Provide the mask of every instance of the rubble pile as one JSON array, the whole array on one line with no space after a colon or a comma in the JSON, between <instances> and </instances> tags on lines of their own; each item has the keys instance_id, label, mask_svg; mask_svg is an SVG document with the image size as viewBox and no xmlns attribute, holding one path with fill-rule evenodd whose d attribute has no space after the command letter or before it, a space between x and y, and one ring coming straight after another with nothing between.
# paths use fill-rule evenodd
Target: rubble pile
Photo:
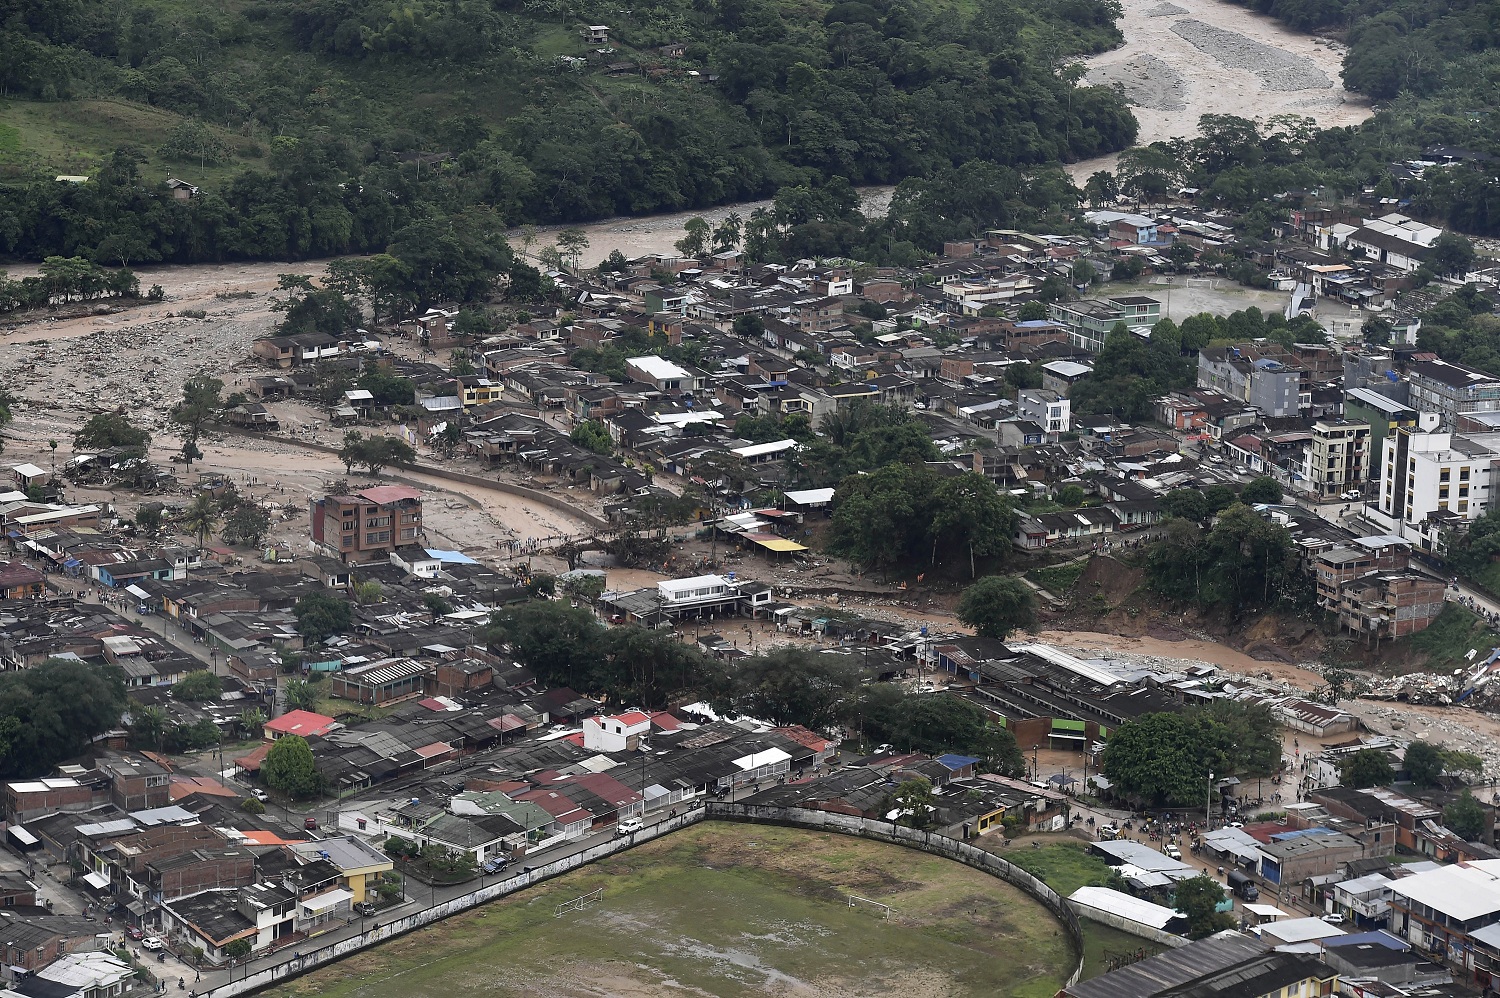
<instances>
[{"instance_id":1,"label":"rubble pile","mask_svg":"<svg viewBox=\"0 0 1500 998\"><path fill-rule=\"evenodd\" d=\"M208 372L221 377L223 372L245 365L252 340L267 330L265 315L241 317L230 313L203 319L165 316L149 323L101 329L86 336L60 340L38 339L9 342L0 347L0 372L21 398L48 408L91 412L125 405L139 425L155 431L166 427L168 413L181 397L183 383L194 373Z\"/></svg>"},{"instance_id":2,"label":"rubble pile","mask_svg":"<svg viewBox=\"0 0 1500 998\"><path fill-rule=\"evenodd\" d=\"M1455 677L1432 673L1411 673L1406 675L1373 681L1362 695L1366 699L1404 702L1413 704L1452 705L1458 692L1455 682ZM1485 696L1485 700L1477 702L1470 697L1470 706L1481 706L1488 702L1488 697L1500 695L1500 688L1491 694L1479 690L1474 697Z\"/></svg>"}]
</instances>

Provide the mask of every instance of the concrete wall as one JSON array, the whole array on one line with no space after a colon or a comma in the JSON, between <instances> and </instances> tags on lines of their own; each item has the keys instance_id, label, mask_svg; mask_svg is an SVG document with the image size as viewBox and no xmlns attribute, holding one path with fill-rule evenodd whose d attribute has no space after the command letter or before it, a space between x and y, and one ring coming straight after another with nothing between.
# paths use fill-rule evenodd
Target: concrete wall
<instances>
[{"instance_id":1,"label":"concrete wall","mask_svg":"<svg viewBox=\"0 0 1500 998\"><path fill-rule=\"evenodd\" d=\"M336 961L347 955L434 923L497 898L503 897L620 851L705 820L705 810L696 809L647 827L631 836L608 840L581 852L512 876L433 907L382 923L366 931L318 948L299 949L300 959L288 958L274 966L254 972L243 978L200 993L200 998L230 998L260 990Z\"/></svg>"},{"instance_id":2,"label":"concrete wall","mask_svg":"<svg viewBox=\"0 0 1500 998\"><path fill-rule=\"evenodd\" d=\"M1077 917L1064 899L1038 879L996 855L939 834L906 828L885 822L808 809L757 807L729 802L709 802L703 806L646 827L639 833L602 842L584 851L529 870L422 911L401 917L320 948L299 950L301 956L249 974L244 978L201 993L199 998L231 998L257 991L336 961L345 956L560 875L594 861L705 820L774 824L859 836L943 856L998 877L1037 899L1063 924L1078 958L1064 986L1075 984L1084 970L1082 933Z\"/></svg>"},{"instance_id":3,"label":"concrete wall","mask_svg":"<svg viewBox=\"0 0 1500 998\"><path fill-rule=\"evenodd\" d=\"M1065 903L1078 914L1155 943L1173 948L1184 946L1189 940L1166 932L1133 920L1112 912L1069 900Z\"/></svg>"}]
</instances>

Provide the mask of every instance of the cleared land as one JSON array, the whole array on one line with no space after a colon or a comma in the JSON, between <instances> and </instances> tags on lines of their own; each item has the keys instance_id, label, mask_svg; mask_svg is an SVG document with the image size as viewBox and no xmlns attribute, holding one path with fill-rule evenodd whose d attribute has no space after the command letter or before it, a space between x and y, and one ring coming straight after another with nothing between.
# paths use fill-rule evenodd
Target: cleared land
<instances>
[{"instance_id":1,"label":"cleared land","mask_svg":"<svg viewBox=\"0 0 1500 998\"><path fill-rule=\"evenodd\" d=\"M269 992L275 998L467 998L471 995L634 996L678 995L931 996L1052 995L1075 959L1060 924L1039 904L1006 883L956 863L875 842L790 829L711 823L673 835L349 959ZM554 917L557 904L603 886L604 901L590 910ZM899 913L887 922L867 907L850 908L848 894L881 900Z\"/></svg>"}]
</instances>

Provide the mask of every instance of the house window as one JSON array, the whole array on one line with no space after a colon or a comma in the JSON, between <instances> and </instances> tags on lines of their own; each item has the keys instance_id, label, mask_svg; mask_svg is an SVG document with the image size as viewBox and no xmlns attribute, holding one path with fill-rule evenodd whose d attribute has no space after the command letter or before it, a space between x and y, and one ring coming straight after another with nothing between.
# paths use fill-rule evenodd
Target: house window
<instances>
[{"instance_id":1,"label":"house window","mask_svg":"<svg viewBox=\"0 0 1500 998\"><path fill-rule=\"evenodd\" d=\"M1470 477L1470 467L1462 467L1460 470L1460 481L1468 481Z\"/></svg>"},{"instance_id":2,"label":"house window","mask_svg":"<svg viewBox=\"0 0 1500 998\"><path fill-rule=\"evenodd\" d=\"M1446 468L1443 468L1440 473L1440 482L1449 482L1451 470Z\"/></svg>"}]
</instances>

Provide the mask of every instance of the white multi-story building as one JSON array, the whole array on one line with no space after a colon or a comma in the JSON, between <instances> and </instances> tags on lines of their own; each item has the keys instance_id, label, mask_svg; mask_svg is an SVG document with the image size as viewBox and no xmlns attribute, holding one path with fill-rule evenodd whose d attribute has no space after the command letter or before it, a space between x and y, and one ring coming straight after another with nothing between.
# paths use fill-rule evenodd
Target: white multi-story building
<instances>
[{"instance_id":1,"label":"white multi-story building","mask_svg":"<svg viewBox=\"0 0 1500 998\"><path fill-rule=\"evenodd\" d=\"M1395 524L1400 524L1402 536L1421 542L1424 547L1432 548L1430 521L1476 520L1489 509L1496 468L1500 466L1500 433L1461 435L1448 432L1428 432L1402 427L1382 442L1380 512Z\"/></svg>"},{"instance_id":2,"label":"white multi-story building","mask_svg":"<svg viewBox=\"0 0 1500 998\"><path fill-rule=\"evenodd\" d=\"M1046 389L1022 389L1018 397L1018 412L1024 418L1034 421L1044 429L1047 441L1056 442L1062 434L1069 432L1071 419L1071 401L1055 391Z\"/></svg>"}]
</instances>

